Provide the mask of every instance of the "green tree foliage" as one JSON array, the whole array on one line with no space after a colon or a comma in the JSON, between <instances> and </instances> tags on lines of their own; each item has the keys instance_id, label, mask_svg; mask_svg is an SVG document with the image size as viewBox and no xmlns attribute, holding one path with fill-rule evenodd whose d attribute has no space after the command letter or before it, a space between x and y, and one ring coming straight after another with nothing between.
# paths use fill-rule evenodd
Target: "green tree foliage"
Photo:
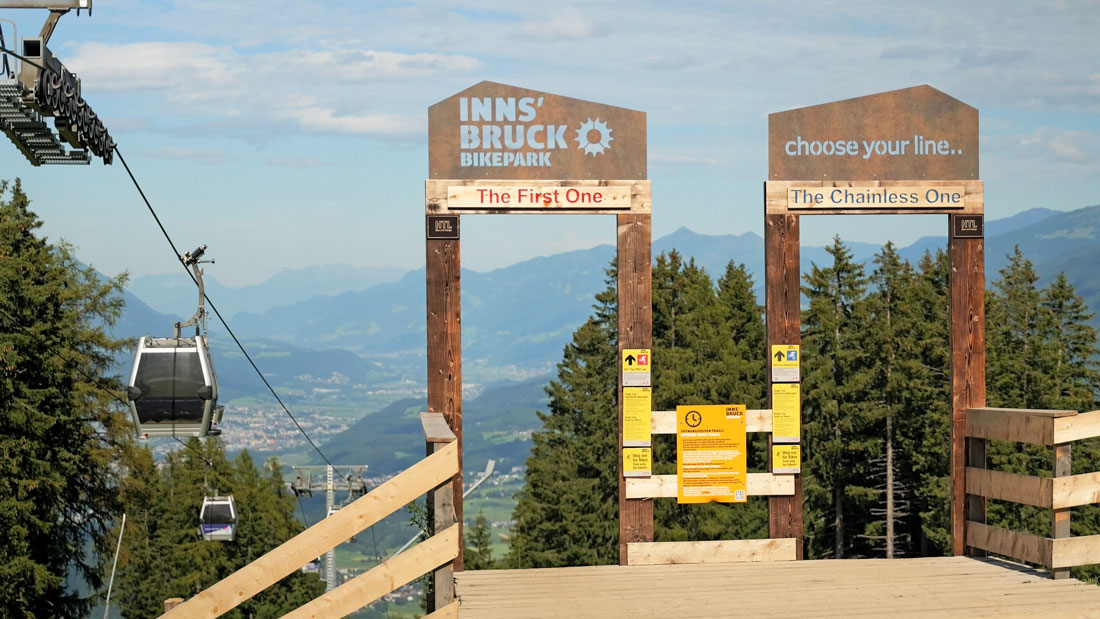
<instances>
[{"instance_id":1,"label":"green tree foliage","mask_svg":"<svg viewBox=\"0 0 1100 619\"><path fill-rule=\"evenodd\" d=\"M506 564L510 567L545 567L569 565L610 564L618 563L617 399L618 383L617 326L617 296L614 263L608 272L608 288L597 296L594 315L575 332L548 390L551 399L549 413L540 415L545 427L535 434L524 490L519 494ZM743 403L754 409L764 406L764 329L761 310L753 294L753 280L743 266L729 265L716 285L704 270L672 253L657 256L653 272L653 302L654 408L666 410L680 404ZM655 505L655 537L659 540L690 539L735 539L767 536L766 500L756 499L745 505L710 504L683 506L668 501ZM654 436L655 474L675 472L674 439ZM754 455L757 466L763 470L765 442L757 441Z\"/></svg>"},{"instance_id":2,"label":"green tree foliage","mask_svg":"<svg viewBox=\"0 0 1100 619\"><path fill-rule=\"evenodd\" d=\"M112 463L126 429L114 398L121 386L111 376L112 357L125 343L111 337L108 330L121 313L123 277L102 282L91 268L81 266L65 244L52 244L36 233L42 223L29 208L29 201L18 180L14 184L0 183L0 455L0 592L0 615L7 617L84 617L91 603L66 586L66 577L77 577L93 590L101 586L103 573L95 554L108 552L113 545L108 526L119 514ZM83 548L91 541L91 555Z\"/></svg>"},{"instance_id":3,"label":"green tree foliage","mask_svg":"<svg viewBox=\"0 0 1100 619\"><path fill-rule=\"evenodd\" d=\"M871 383L870 358L874 352L865 347L869 322L868 304L865 299L867 282L862 265L853 261L851 252L838 238L826 249L834 263L823 268L813 265L802 291L809 300L809 308L802 315L804 458L806 468L804 517L807 556L845 558L854 540L853 535L864 530L858 520L845 518L848 512L865 513L877 495L868 484L872 470L869 462L881 449L881 436L875 432L867 396Z\"/></svg>"},{"instance_id":4,"label":"green tree foliage","mask_svg":"<svg viewBox=\"0 0 1100 619\"><path fill-rule=\"evenodd\" d=\"M532 436L533 446L527 462L526 485L519 494L513 517L515 521L505 562L508 567L553 567L575 565L614 564L618 562L618 544L617 419L617 312L616 271L613 263L608 272L607 289L597 296L594 315L574 333L558 366L558 377L546 389L550 397L549 412L539 414L544 427Z\"/></svg>"},{"instance_id":5,"label":"green tree foliage","mask_svg":"<svg viewBox=\"0 0 1100 619\"><path fill-rule=\"evenodd\" d=\"M874 259L869 277L838 237L827 249L833 263L814 267L805 275L802 349L804 540L808 557L927 556L950 552L950 386L949 261L946 252L926 253L914 268L888 243ZM599 295L594 316L575 333L550 388L550 412L542 416L545 428L535 434L525 490L520 495L507 565L524 567L614 563L617 559L616 294L612 267L607 289ZM731 263L716 284L704 270L673 251L656 257L653 272L653 409L668 410L682 404L743 403L754 409L765 404L765 330L750 275ZM1093 315L1061 274L1042 289L1033 267L1017 249L987 295L987 393L990 406L1095 410L1100 386ZM748 505L654 503L654 531L656 540L742 539L767 536L766 500L750 501ZM1051 475L1051 448L992 442L988 452L992 468L1030 475ZM989 501L989 523L1049 535L1050 511ZM1074 444L1073 473L1100 471L1100 440ZM671 436L654 436L654 473L675 472L675 443ZM1074 536L1100 533L1100 508L1074 508L1072 522ZM764 470L766 444L758 434L750 452L750 470ZM1075 575L1096 578L1100 571L1076 570Z\"/></svg>"},{"instance_id":6,"label":"green tree foliage","mask_svg":"<svg viewBox=\"0 0 1100 619\"><path fill-rule=\"evenodd\" d=\"M466 534L464 560L464 570L476 570L491 569L495 567L495 562L492 555L491 542L491 532L489 522L483 513L479 513L472 527L466 527Z\"/></svg>"},{"instance_id":7,"label":"green tree foliage","mask_svg":"<svg viewBox=\"0 0 1100 619\"><path fill-rule=\"evenodd\" d=\"M124 459L127 474L121 488L128 516L113 599L127 617L148 617L163 612L163 600L172 597L189 598L256 559L301 531L303 525L294 517L295 499L285 492L279 465L272 459L259 471L246 450L230 462L219 439L209 438L204 441L189 439L186 446L169 454L158 468L148 450L134 447ZM325 588L316 575L294 572L226 615L238 617L278 617L318 596ZM233 494L239 514L235 540L231 542L204 541L198 534L198 516L205 493Z\"/></svg>"},{"instance_id":8,"label":"green tree foliage","mask_svg":"<svg viewBox=\"0 0 1100 619\"><path fill-rule=\"evenodd\" d=\"M716 288L709 275L691 260L685 263L676 250L656 257L653 269L653 406L655 410L674 410L679 405L702 404L745 404L750 408L761 408L765 405L764 328L761 309L752 293L752 280L745 268L730 263ZM752 496L746 504L705 503L680 505L674 501L659 501L654 503L654 536L657 541L701 540L758 538L767 536L766 498ZM653 440L654 474L676 474L675 436L655 436ZM766 437L757 434L749 465L763 471L765 463Z\"/></svg>"}]
</instances>

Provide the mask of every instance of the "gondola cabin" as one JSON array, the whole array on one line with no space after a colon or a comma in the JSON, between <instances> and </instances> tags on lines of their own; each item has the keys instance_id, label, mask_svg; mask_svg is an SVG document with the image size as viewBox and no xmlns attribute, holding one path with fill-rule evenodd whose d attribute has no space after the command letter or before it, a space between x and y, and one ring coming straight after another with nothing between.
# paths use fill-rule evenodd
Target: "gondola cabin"
<instances>
[{"instance_id":1,"label":"gondola cabin","mask_svg":"<svg viewBox=\"0 0 1100 619\"><path fill-rule=\"evenodd\" d=\"M138 437L187 436L203 436L220 433L216 426L220 421L221 409L217 404L218 389L216 377L204 335L190 337L161 338L146 336L140 338L127 390L129 404Z\"/></svg>"},{"instance_id":2,"label":"gondola cabin","mask_svg":"<svg viewBox=\"0 0 1100 619\"><path fill-rule=\"evenodd\" d=\"M237 513L233 496L208 496L204 498L199 517L199 532L203 539L209 541L234 541L237 522Z\"/></svg>"}]
</instances>

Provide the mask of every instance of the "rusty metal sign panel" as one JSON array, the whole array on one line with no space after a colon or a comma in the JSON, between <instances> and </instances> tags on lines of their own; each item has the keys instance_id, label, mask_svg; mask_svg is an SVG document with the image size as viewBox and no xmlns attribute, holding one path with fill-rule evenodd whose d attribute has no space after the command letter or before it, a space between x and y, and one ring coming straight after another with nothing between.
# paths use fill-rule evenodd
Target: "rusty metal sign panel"
<instances>
[{"instance_id":1,"label":"rusty metal sign panel","mask_svg":"<svg viewBox=\"0 0 1100 619\"><path fill-rule=\"evenodd\" d=\"M610 179L634 180L647 178L646 137L646 115L642 112L492 82L484 81L429 107L429 179L550 179L569 180Z\"/></svg>"},{"instance_id":2,"label":"rusty metal sign panel","mask_svg":"<svg viewBox=\"0 0 1100 619\"><path fill-rule=\"evenodd\" d=\"M979 163L978 110L927 85L915 87L770 114L769 119L769 180L776 180L971 180L978 179Z\"/></svg>"}]
</instances>

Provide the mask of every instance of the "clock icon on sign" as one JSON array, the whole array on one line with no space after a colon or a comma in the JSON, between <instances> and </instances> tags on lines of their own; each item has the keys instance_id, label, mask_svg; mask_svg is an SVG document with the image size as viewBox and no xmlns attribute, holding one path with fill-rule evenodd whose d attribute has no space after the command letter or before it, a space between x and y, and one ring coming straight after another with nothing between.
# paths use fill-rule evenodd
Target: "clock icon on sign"
<instances>
[{"instance_id":1,"label":"clock icon on sign","mask_svg":"<svg viewBox=\"0 0 1100 619\"><path fill-rule=\"evenodd\" d=\"M702 418L701 414L697 411L692 410L687 413L684 418L685 422L688 426L693 428L697 427L701 424Z\"/></svg>"}]
</instances>

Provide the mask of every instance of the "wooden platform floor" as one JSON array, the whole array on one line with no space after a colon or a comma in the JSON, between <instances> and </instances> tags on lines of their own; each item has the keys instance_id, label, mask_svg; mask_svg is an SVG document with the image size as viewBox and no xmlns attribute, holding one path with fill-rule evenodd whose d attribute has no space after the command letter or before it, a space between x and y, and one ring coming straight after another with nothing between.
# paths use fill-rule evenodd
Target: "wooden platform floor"
<instances>
[{"instance_id":1,"label":"wooden platform floor","mask_svg":"<svg viewBox=\"0 0 1100 619\"><path fill-rule=\"evenodd\" d=\"M941 558L855 560L617 567L613 566L464 572L455 576L460 619L497 618L517 619L543 617L593 618L842 617L1100 617L1100 587L1070 579L1054 581L1041 571L997 559Z\"/></svg>"}]
</instances>

